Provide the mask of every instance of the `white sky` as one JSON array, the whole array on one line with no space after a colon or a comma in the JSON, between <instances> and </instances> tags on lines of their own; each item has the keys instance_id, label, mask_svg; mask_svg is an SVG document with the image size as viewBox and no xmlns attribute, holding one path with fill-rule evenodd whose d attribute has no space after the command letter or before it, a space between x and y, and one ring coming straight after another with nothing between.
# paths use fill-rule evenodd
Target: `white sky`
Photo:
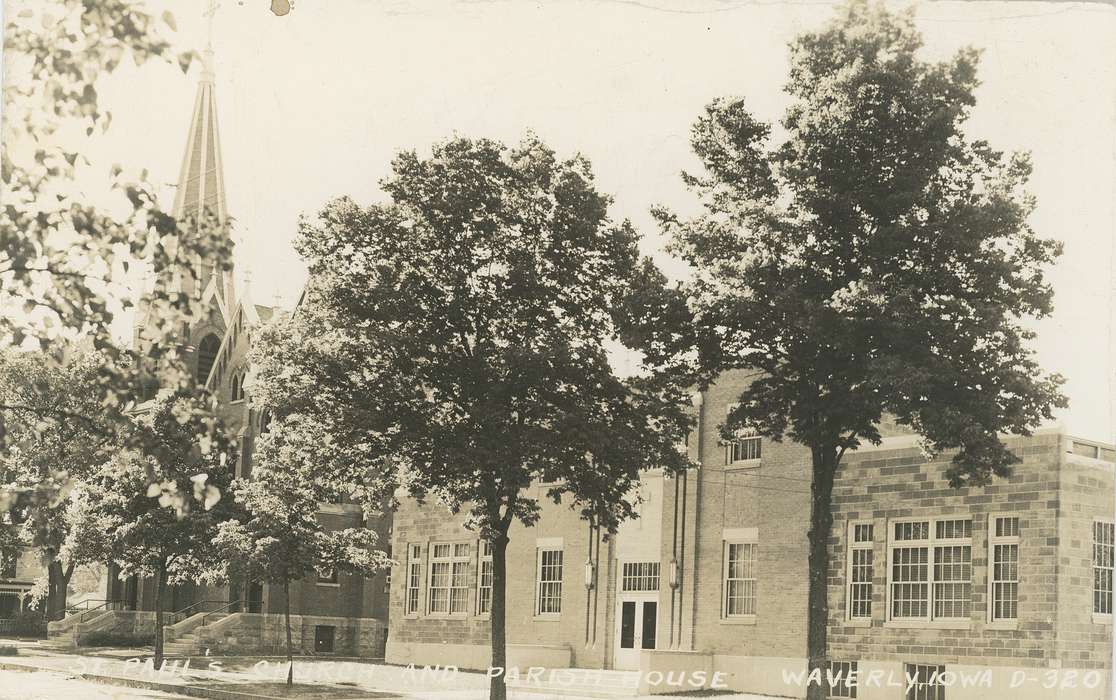
<instances>
[{"instance_id":1,"label":"white sky","mask_svg":"<svg viewBox=\"0 0 1116 700\"><path fill-rule=\"evenodd\" d=\"M217 97L230 214L239 221L238 266L251 269L253 298L259 303L292 302L306 274L291 246L299 214L313 215L329 198L346 194L365 204L384 195L376 187L398 149L427 146L454 133L515 141L529 128L562 154L580 151L592 160L601 188L615 197L614 216L632 218L652 254L662 245L647 209L661 203L686 211L694 205L677 174L695 163L688 146L688 129L707 101L722 95L744 95L757 115L773 121L781 115L789 39L828 21L834 5L826 2L778 3L694 0L411 3L398 0L299 0L286 18L270 15L267 0L223 0L215 22ZM1004 150L1031 149L1036 167L1031 187L1040 202L1032 223L1041 234L1065 241L1065 255L1050 276L1057 292L1055 316L1037 326L1040 359L1048 369L1065 374L1071 405L1063 420L1078 435L1111 441L1114 421L1114 251L1116 247L1116 12L1109 4L936 2L917 6L928 57L943 57L967 44L985 49L971 133ZM111 130L87 149L97 174L114 162L149 170L154 182L171 185L178 175L198 73L155 64L139 69L124 67L102 87L102 97L115 116ZM207 32L199 2L148 1L151 9L175 11L178 41L203 47ZM671 263L657 252L657 260L670 271Z\"/></svg>"}]
</instances>

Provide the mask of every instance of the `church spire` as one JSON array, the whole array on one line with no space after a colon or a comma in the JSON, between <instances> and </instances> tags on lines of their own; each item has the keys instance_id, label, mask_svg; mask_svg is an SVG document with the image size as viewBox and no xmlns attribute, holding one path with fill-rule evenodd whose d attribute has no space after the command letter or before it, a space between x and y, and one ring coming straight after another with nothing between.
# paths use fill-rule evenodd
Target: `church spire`
<instances>
[{"instance_id":1,"label":"church spire","mask_svg":"<svg viewBox=\"0 0 1116 700\"><path fill-rule=\"evenodd\" d=\"M207 212L212 212L223 226L228 220L227 206L216 109L213 49L213 24L218 2L211 0L206 13L209 25L207 43L203 56L203 68L197 91L172 212L173 216L180 221L192 218L200 219ZM212 282L224 308L230 312L234 301L235 288L232 273L218 272L214 261L199 260L197 264L199 279L196 289L187 280L185 290L198 296L204 295Z\"/></svg>"},{"instance_id":2,"label":"church spire","mask_svg":"<svg viewBox=\"0 0 1116 700\"><path fill-rule=\"evenodd\" d=\"M214 0L206 13L210 21L209 40L203 55L203 70L198 84L174 201L171 213L179 222L202 218L208 211L216 216L222 226L228 222L227 204L219 136L214 85L215 79L212 43L212 23L218 2ZM213 288L213 300L226 318L232 313L235 303L235 286L233 272L219 271L219 267L214 260L196 260L194 266L199 279L195 282L189 274L178 275L176 285L180 290L201 299ZM137 309L135 334L137 343L143 327L147 322L146 310Z\"/></svg>"},{"instance_id":3,"label":"church spire","mask_svg":"<svg viewBox=\"0 0 1116 700\"><path fill-rule=\"evenodd\" d=\"M223 225L228 221L227 204L218 127L214 82L213 51L207 46L203 62L203 71L198 87L172 213L179 220L195 217L200 218L208 211L215 215ZM212 280L225 307L231 309L235 292L232 273L217 272L215 263L199 260L200 277L198 289L189 290L198 295L204 294Z\"/></svg>"}]
</instances>

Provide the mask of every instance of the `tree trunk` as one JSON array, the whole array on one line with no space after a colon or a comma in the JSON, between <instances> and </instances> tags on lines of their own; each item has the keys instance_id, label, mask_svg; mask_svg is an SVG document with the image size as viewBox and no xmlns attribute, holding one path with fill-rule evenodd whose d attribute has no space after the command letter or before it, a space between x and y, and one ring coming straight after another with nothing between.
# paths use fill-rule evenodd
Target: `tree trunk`
<instances>
[{"instance_id":1,"label":"tree trunk","mask_svg":"<svg viewBox=\"0 0 1116 700\"><path fill-rule=\"evenodd\" d=\"M48 577L48 588L45 609L45 619L49 621L60 620L64 615L64 608L59 606L59 598L57 590L58 586L59 569L52 555L47 555L43 557Z\"/></svg>"},{"instance_id":2,"label":"tree trunk","mask_svg":"<svg viewBox=\"0 0 1116 700\"><path fill-rule=\"evenodd\" d=\"M56 593L58 600L58 609L64 617L67 606L68 598L68 586L73 574L75 566L72 563L65 567L62 566L61 562L56 562L59 570L58 581L58 590Z\"/></svg>"},{"instance_id":3,"label":"tree trunk","mask_svg":"<svg viewBox=\"0 0 1116 700\"><path fill-rule=\"evenodd\" d=\"M506 619L506 550L508 542L507 534L508 524L504 523L503 529L492 543L492 595L490 616L491 644L491 669L501 669L500 675L492 675L496 671L491 671L489 700L506 700Z\"/></svg>"},{"instance_id":4,"label":"tree trunk","mask_svg":"<svg viewBox=\"0 0 1116 700\"><path fill-rule=\"evenodd\" d=\"M164 662L163 639L163 609L164 603L163 599L166 585L166 565L164 564L158 570L156 576L155 611L154 661L155 669L160 669Z\"/></svg>"},{"instance_id":5,"label":"tree trunk","mask_svg":"<svg viewBox=\"0 0 1116 700\"><path fill-rule=\"evenodd\" d=\"M820 669L821 682L814 684L807 682L807 700L824 700L830 694L826 681L827 655L828 595L827 585L829 566L829 552L828 547L833 521L831 505L832 490L837 460L833 450L826 448L812 448L811 516L810 520L808 565L809 571L807 638L808 674L813 674L816 669Z\"/></svg>"},{"instance_id":6,"label":"tree trunk","mask_svg":"<svg viewBox=\"0 0 1116 700\"><path fill-rule=\"evenodd\" d=\"M73 566L65 568L54 553L44 555L48 577L48 588L45 613L47 621L61 619L65 616L68 588L68 584L72 574Z\"/></svg>"},{"instance_id":7,"label":"tree trunk","mask_svg":"<svg viewBox=\"0 0 1116 700\"><path fill-rule=\"evenodd\" d=\"M293 661L292 638L291 623L290 584L289 580L284 582L285 605L286 641L288 666L287 685L293 686Z\"/></svg>"}]
</instances>

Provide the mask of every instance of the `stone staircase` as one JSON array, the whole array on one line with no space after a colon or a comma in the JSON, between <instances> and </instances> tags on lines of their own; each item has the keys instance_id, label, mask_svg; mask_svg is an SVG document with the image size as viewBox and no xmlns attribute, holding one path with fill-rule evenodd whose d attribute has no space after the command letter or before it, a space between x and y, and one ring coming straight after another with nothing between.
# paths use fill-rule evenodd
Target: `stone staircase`
<instances>
[{"instance_id":1,"label":"stone staircase","mask_svg":"<svg viewBox=\"0 0 1116 700\"><path fill-rule=\"evenodd\" d=\"M178 637L172 641L164 640L164 655L168 657L188 657L198 655L198 640L194 634L189 633Z\"/></svg>"},{"instance_id":2,"label":"stone staircase","mask_svg":"<svg viewBox=\"0 0 1116 700\"><path fill-rule=\"evenodd\" d=\"M40 646L50 649L71 649L77 646L77 642L80 636L106 628L114 622L113 610L101 610L93 612L77 612L59 620L49 622L47 626L47 639L38 641Z\"/></svg>"},{"instance_id":3,"label":"stone staircase","mask_svg":"<svg viewBox=\"0 0 1116 700\"><path fill-rule=\"evenodd\" d=\"M196 656L203 653L202 644L198 637L197 631L203 621L210 624L229 617L232 613L214 613L198 612L175 624L164 626L164 655L171 657L183 657Z\"/></svg>"},{"instance_id":4,"label":"stone staircase","mask_svg":"<svg viewBox=\"0 0 1116 700\"><path fill-rule=\"evenodd\" d=\"M546 669L541 675L531 678L525 672L517 679L508 679L506 685L509 690L517 693L536 693L551 696L570 696L608 698L638 696L639 671L627 671L565 668L563 669Z\"/></svg>"}]
</instances>

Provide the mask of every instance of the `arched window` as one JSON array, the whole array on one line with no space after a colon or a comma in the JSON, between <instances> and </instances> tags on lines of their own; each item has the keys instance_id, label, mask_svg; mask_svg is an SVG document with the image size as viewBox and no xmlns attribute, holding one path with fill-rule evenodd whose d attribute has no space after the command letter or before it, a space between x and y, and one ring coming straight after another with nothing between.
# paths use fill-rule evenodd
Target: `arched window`
<instances>
[{"instance_id":1,"label":"arched window","mask_svg":"<svg viewBox=\"0 0 1116 700\"><path fill-rule=\"evenodd\" d=\"M232 401L244 400L246 397L245 386L246 372L237 372L239 373L234 373L232 383Z\"/></svg>"},{"instance_id":2,"label":"arched window","mask_svg":"<svg viewBox=\"0 0 1116 700\"><path fill-rule=\"evenodd\" d=\"M197 356L197 383L204 385L212 369L220 347L220 342L215 334L209 334L203 338L198 347Z\"/></svg>"}]
</instances>

